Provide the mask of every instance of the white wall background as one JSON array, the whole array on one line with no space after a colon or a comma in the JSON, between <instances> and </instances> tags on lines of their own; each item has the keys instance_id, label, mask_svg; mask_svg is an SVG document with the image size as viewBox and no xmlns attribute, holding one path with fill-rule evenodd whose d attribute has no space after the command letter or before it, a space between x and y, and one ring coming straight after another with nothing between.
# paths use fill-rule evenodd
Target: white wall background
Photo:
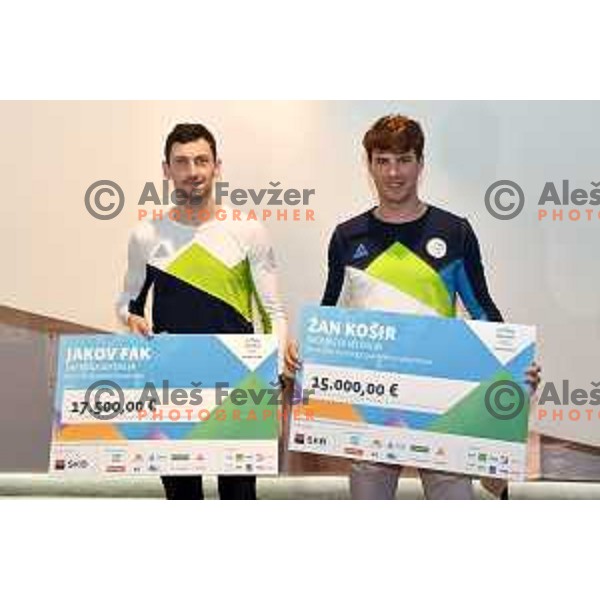
<instances>
[{"instance_id":1,"label":"white wall background","mask_svg":"<svg viewBox=\"0 0 600 600\"><path fill-rule=\"evenodd\" d=\"M360 143L364 132L377 117L390 112L403 112L422 120L428 138L422 196L426 200L469 217L480 239L491 290L507 321L538 324L545 379L557 382L569 378L572 387L591 388L591 381L600 381L597 352L600 329L600 295L595 262L600 219L590 222L537 222L536 203L545 182L570 179L572 186L590 190L590 182L600 180L597 139L600 133L600 102L165 102L144 101L136 102L4 102L0 104L0 172L2 176L0 255L1 259L0 303L108 330L118 329L112 306L124 273L128 232L137 223L137 200L146 180L160 184L164 138L176 122L202 121L217 134L224 166L223 178L233 187L268 187L268 181L279 180L285 188L314 188L315 223L267 222L281 264L281 284L294 326L300 305L319 300L324 282L327 240L335 224L368 207L373 202ZM518 219L498 222L486 212L482 199L488 186L498 179L515 179L526 192L526 206ZM113 221L93 220L82 202L88 185L101 178L117 181L126 194L125 210ZM540 428L547 433L600 445L600 419L590 423L558 423Z\"/></svg>"}]
</instances>

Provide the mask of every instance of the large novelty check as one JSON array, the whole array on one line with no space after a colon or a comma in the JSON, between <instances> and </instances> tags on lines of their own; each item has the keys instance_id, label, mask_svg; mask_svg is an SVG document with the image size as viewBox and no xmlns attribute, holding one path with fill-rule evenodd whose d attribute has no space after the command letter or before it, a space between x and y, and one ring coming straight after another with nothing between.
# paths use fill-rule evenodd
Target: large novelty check
<instances>
[{"instance_id":1,"label":"large novelty check","mask_svg":"<svg viewBox=\"0 0 600 600\"><path fill-rule=\"evenodd\" d=\"M56 473L90 475L181 474L277 474L278 426L280 411L279 387L277 381L277 340L273 335L175 335L161 334L149 339L131 335L65 335L60 338L50 464L50 471Z\"/></svg>"},{"instance_id":2,"label":"large novelty check","mask_svg":"<svg viewBox=\"0 0 600 600\"><path fill-rule=\"evenodd\" d=\"M529 398L524 379L526 370L534 358L536 328L529 326L324 307L307 307L302 314L300 346L303 363L300 380L308 419L292 419L289 449L371 461L520 480L526 478Z\"/></svg>"}]
</instances>

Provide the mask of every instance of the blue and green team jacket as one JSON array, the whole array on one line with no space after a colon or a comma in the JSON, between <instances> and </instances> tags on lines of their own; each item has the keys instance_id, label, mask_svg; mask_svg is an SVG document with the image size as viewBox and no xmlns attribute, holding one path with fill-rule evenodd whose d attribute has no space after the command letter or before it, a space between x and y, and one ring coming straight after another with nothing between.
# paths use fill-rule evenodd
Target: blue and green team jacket
<instances>
[{"instance_id":1,"label":"blue and green team jacket","mask_svg":"<svg viewBox=\"0 0 600 600\"><path fill-rule=\"evenodd\" d=\"M478 241L468 221L440 208L428 205L426 213L415 221L399 224L386 223L376 218L372 209L361 214L337 226L329 244L327 285L322 299L322 305L372 309L449 317L456 317L458 299L474 320L502 321L502 317L487 288Z\"/></svg>"},{"instance_id":2,"label":"blue and green team jacket","mask_svg":"<svg viewBox=\"0 0 600 600\"><path fill-rule=\"evenodd\" d=\"M123 289L117 301L117 313L125 324L130 314L145 316L150 295L152 300L152 325L154 333L204 333L215 334L264 332L277 334L281 350L286 334L286 316L278 292L276 266L273 250L264 227L256 221L233 220L230 209L224 209L227 218L210 220L196 225L191 225L169 219L142 221L133 231L129 239L127 268Z\"/></svg>"}]
</instances>

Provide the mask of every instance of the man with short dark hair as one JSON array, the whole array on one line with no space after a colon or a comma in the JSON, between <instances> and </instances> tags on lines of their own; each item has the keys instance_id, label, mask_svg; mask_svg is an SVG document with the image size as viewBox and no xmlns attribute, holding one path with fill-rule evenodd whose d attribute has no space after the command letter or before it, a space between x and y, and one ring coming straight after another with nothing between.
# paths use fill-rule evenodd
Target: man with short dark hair
<instances>
[{"instance_id":1,"label":"man with short dark hair","mask_svg":"<svg viewBox=\"0 0 600 600\"><path fill-rule=\"evenodd\" d=\"M234 220L227 206L216 207L213 189L221 167L213 134L202 124L178 124L166 139L163 169L165 178L173 181L177 196L177 204L164 219L142 221L133 232L129 240L128 265L123 292L119 297L117 309L119 316L132 332L144 335L163 332L182 334L203 333L210 334L253 333L257 314L262 319L261 332L278 334L281 344L286 340L286 317L278 295L274 253L265 230L258 222ZM224 475L217 478L220 499L256 499L256 477L244 475ZM203 499L202 477L198 476L162 476L167 499ZM153 294L152 327L145 318L145 307L150 290Z\"/></svg>"},{"instance_id":2,"label":"man with short dark hair","mask_svg":"<svg viewBox=\"0 0 600 600\"><path fill-rule=\"evenodd\" d=\"M337 226L329 244L327 285L322 299L324 305L449 317L456 317L458 298L474 320L502 321L502 317L488 291L477 238L467 220L422 201L418 194L419 179L423 168L424 135L419 122L402 115L390 115L378 119L364 136L363 143L368 161L368 169L377 191L378 202L375 207ZM401 466L355 460L352 466L350 480L351 496L356 499L394 499ZM420 474L426 497L434 499L469 499L473 497L471 478L466 475L421 469ZM286 366L291 372L299 368L296 346L292 342L286 350ZM527 380L534 387L539 380L539 369L534 363L527 373Z\"/></svg>"}]
</instances>

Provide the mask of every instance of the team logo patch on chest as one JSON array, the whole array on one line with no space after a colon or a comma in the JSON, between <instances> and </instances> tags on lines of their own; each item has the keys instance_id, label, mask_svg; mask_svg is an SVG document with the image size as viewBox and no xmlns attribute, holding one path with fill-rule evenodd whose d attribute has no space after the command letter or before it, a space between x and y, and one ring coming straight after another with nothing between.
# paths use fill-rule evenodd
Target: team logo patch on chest
<instances>
[{"instance_id":1,"label":"team logo patch on chest","mask_svg":"<svg viewBox=\"0 0 600 600\"><path fill-rule=\"evenodd\" d=\"M164 244L160 244L156 249L153 254L153 258L156 259L169 257L170 253L169 251Z\"/></svg>"},{"instance_id":2,"label":"team logo patch on chest","mask_svg":"<svg viewBox=\"0 0 600 600\"><path fill-rule=\"evenodd\" d=\"M363 243L360 243L356 248L352 257L354 260L358 260L366 257L369 255L369 251Z\"/></svg>"},{"instance_id":3,"label":"team logo patch on chest","mask_svg":"<svg viewBox=\"0 0 600 600\"><path fill-rule=\"evenodd\" d=\"M426 245L426 250L428 254L432 257L436 259L440 259L447 255L447 244L443 239L438 237L434 237L429 240Z\"/></svg>"}]
</instances>

